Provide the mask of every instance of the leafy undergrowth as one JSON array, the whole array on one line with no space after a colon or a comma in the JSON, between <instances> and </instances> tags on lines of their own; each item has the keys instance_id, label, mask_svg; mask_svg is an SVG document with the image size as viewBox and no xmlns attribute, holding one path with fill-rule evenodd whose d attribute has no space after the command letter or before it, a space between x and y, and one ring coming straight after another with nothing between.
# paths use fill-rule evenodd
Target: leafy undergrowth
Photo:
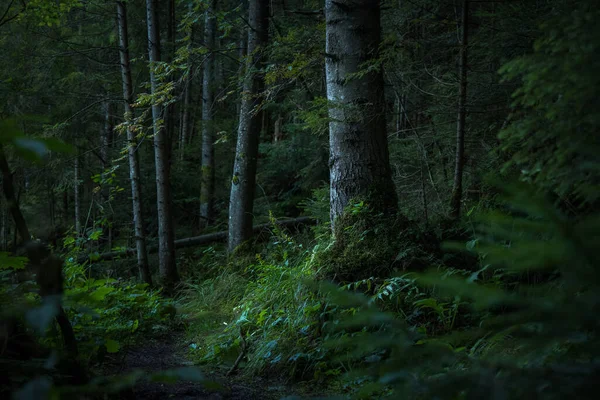
<instances>
[{"instance_id":1,"label":"leafy undergrowth","mask_svg":"<svg viewBox=\"0 0 600 400\"><path fill-rule=\"evenodd\" d=\"M192 355L198 362L217 363L228 369L232 367L241 352L245 353L244 361L238 366L247 373L257 374L277 369L286 371L291 375L302 375L320 361L319 347L314 344L319 335L319 320L326 311L326 303L307 285L315 276L313 260L316 249L306 250L304 245L298 243L286 236L274 241L265 251L267 258L258 253L252 263L243 267L236 265L224 266L221 273L214 277L194 284L187 283L183 296L179 301L186 316L191 322L188 328L192 343Z\"/></svg>"},{"instance_id":2,"label":"leafy undergrowth","mask_svg":"<svg viewBox=\"0 0 600 400\"><path fill-rule=\"evenodd\" d=\"M26 259L5 257L0 268L3 272L0 288L0 299L3 347L0 353L0 362L10 366L11 373L2 377L2 390L21 390L16 392L17 398L28 398L33 392L40 396L74 391L78 393L112 391L117 391L134 381L143 378L143 374L121 378L92 378L107 356L120 354L127 345L170 331L180 325L173 302L161 296L160 292L130 280L103 278L93 273L90 265L76 263L79 245L67 238L68 247L63 272L64 295L41 299L39 295L37 285L29 279L20 279L18 284L11 284L15 275L14 269L24 270ZM79 352L76 357L64 350L61 328L54 323L61 304L72 326ZM73 383L81 384L86 376L93 379L88 384L77 388L69 387Z\"/></svg>"},{"instance_id":3,"label":"leafy undergrowth","mask_svg":"<svg viewBox=\"0 0 600 400\"><path fill-rule=\"evenodd\" d=\"M376 305L372 297L340 290L334 286L328 289L337 304L349 310L359 310L336 327L337 331L357 330L361 334L343 339L336 339L328 344L349 351L346 360L360 363L354 375L365 382L356 393L356 397L365 398L387 394L392 398L443 399L498 398L592 398L600 373L597 311L599 302L598 269L595 253L600 231L598 215L578 221L569 219L525 187L506 190L507 206L504 211L496 211L480 216L476 229L476 240L466 247L480 257L480 269L469 273L444 269L414 276L414 282L402 278L396 288L412 292L414 311L428 311L423 320ZM418 299L420 287L436 293L435 298ZM465 245L448 244L451 250ZM392 286L385 292L398 292Z\"/></svg>"},{"instance_id":4,"label":"leafy undergrowth","mask_svg":"<svg viewBox=\"0 0 600 400\"><path fill-rule=\"evenodd\" d=\"M440 253L430 254L431 268L428 273L400 268L390 277L373 277L345 284L321 282L323 254L331 244L324 238L291 237L275 231L272 240L249 264L226 263L224 258L218 256L211 268L220 272L207 279L189 283L178 302L190 321L188 328L191 358L212 368L219 365L225 372L235 367L242 376L268 376L309 382L324 393L329 390L356 398L435 398L454 399L505 396L509 398L559 398L570 392L584 397L599 375L597 262L593 246L598 243L598 216L579 221L563 215L526 187L517 186L504 191L507 202L467 219L473 236L467 242L445 243L446 251L469 252L470 256L456 257ZM427 251L420 242L405 240L397 258L407 254L423 254ZM457 268L458 260L465 260L463 268Z\"/></svg>"},{"instance_id":5,"label":"leafy undergrowth","mask_svg":"<svg viewBox=\"0 0 600 400\"><path fill-rule=\"evenodd\" d=\"M347 349L337 343L357 338L365 333L359 329L336 330L345 318L359 313L359 308L346 308L317 284L323 275L325 253L329 252L332 245L327 229L319 226L313 230L316 237L306 234L292 237L274 228L271 241L257 252L254 258L228 260L217 253L213 253L214 259L203 257L201 267L209 277L192 279L186 283L178 303L187 321L190 356L195 362L228 371L233 370L245 377L265 376L281 378L296 382L310 382L314 390L323 392L352 393L368 381L365 376L355 377L350 374L361 368L365 360L347 359ZM435 290L418 285L411 273L405 271L401 276L389 278L372 277L340 286L339 290L368 295L372 302L394 313L397 318L403 318L424 332L432 334L445 333L468 322L470 316L463 312L463 302L459 299L438 296ZM410 254L422 256L425 252L421 244L406 240L397 254L398 268L404 270L402 260ZM469 274L469 271L449 270L449 274ZM394 267L389 265L382 265L383 271Z\"/></svg>"},{"instance_id":6,"label":"leafy undergrowth","mask_svg":"<svg viewBox=\"0 0 600 400\"><path fill-rule=\"evenodd\" d=\"M161 295L160 290L149 288L147 284L138 283L132 280L92 277L92 268L86 264L80 264L74 261L77 257L72 257L79 249L74 245L67 254L64 270L65 282L64 308L69 316L83 354L87 357L88 363L102 362L102 357L107 353L117 353L121 347L133 343L140 338L148 338L164 334L181 322L176 316L176 311L173 301Z\"/></svg>"}]
</instances>

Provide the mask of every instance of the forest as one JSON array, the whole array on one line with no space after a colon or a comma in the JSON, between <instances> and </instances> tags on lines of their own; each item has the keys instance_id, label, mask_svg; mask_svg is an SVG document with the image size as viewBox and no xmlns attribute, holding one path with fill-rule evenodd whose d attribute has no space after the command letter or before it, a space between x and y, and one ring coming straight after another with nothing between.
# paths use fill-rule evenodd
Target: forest
<instances>
[{"instance_id":1,"label":"forest","mask_svg":"<svg viewBox=\"0 0 600 400\"><path fill-rule=\"evenodd\" d=\"M600 378L600 23L600 8L594 0L0 0L0 398L20 399L540 399L596 399Z\"/></svg>"}]
</instances>

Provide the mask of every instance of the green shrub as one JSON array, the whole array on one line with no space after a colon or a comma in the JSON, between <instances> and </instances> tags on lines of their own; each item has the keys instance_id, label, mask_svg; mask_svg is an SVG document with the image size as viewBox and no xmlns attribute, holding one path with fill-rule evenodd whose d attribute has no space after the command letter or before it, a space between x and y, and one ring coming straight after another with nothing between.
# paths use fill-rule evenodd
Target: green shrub
<instances>
[{"instance_id":1,"label":"green shrub","mask_svg":"<svg viewBox=\"0 0 600 400\"><path fill-rule=\"evenodd\" d=\"M119 353L123 347L141 338L145 340L171 329L178 320L173 302L162 298L159 291L149 289L147 285L119 279L92 277L89 265L76 262L80 246L76 241L68 238L66 260L63 266L64 292L63 296L50 296L41 300L36 283L22 280L18 285L11 284L13 269L23 269L27 260L0 254L0 327L17 324L17 332L21 337L1 337L18 349L25 345L32 351L16 353L0 351L0 364L9 363L11 373L3 377L2 384L11 389L22 387L19 396L31 398L30 392L37 390L47 394L52 393L60 398L60 393L75 393L114 391L129 385L130 380L114 378L102 390L92 382L87 386L76 388L65 386L71 383L71 375L86 376L93 367L102 362L106 353ZM54 319L62 305L75 333L78 350L77 360L63 348L63 339Z\"/></svg>"},{"instance_id":2,"label":"green shrub","mask_svg":"<svg viewBox=\"0 0 600 400\"><path fill-rule=\"evenodd\" d=\"M320 345L320 328L326 305L307 283L315 278L314 259L319 247L308 250L281 232L277 232L277 238L268 247L269 261L257 254L254 262L240 273L249 278L242 278L239 273L227 272L213 280L205 281L185 301L186 309L192 305L199 310L214 309L221 319L212 325L213 331L207 335L206 326L195 334L194 354L201 362L219 362L230 366L242 351L245 355L244 372L251 374L273 371L284 372L292 376L303 376L314 371L317 364L323 357Z\"/></svg>"},{"instance_id":3,"label":"green shrub","mask_svg":"<svg viewBox=\"0 0 600 400\"><path fill-rule=\"evenodd\" d=\"M524 187L506 190L510 210L483 215L477 228L478 242L467 247L481 256L486 263L481 270L467 275L434 272L420 275L417 283L437 288L442 297L464 299L480 323L471 323L469 328L447 330L444 334L433 336L393 314L378 310L365 296L338 297L339 304L361 309L353 318L340 325L347 329L361 329L365 334L347 341L334 341L333 345L354 349L353 357L365 361L374 355L385 354L360 373L372 378L372 385L365 386L365 391L388 386L395 387L395 395L410 398L490 398L500 396L508 398L563 398L568 395L583 398L594 396L592 388L600 375L598 334L600 326L597 316L600 306L600 278L595 248L600 237L600 216L596 215L581 221L568 219ZM538 271L552 273L543 281L527 281L523 276ZM428 309L447 317L443 310L436 311L440 304L428 300Z\"/></svg>"},{"instance_id":4,"label":"green shrub","mask_svg":"<svg viewBox=\"0 0 600 400\"><path fill-rule=\"evenodd\" d=\"M543 35L535 43L533 53L518 58L508 63L500 70L505 79L520 79L523 85L513 94L514 106L511 124L499 134L503 149L509 152L511 160L506 167L516 166L524 179L571 201L577 206L588 206L598 201L600 194L600 168L598 157L600 142L597 130L600 121L599 102L596 89L600 84L600 76L597 72L600 67L600 27L597 23L600 13L596 1L565 2L555 8L554 14L542 26Z\"/></svg>"}]
</instances>

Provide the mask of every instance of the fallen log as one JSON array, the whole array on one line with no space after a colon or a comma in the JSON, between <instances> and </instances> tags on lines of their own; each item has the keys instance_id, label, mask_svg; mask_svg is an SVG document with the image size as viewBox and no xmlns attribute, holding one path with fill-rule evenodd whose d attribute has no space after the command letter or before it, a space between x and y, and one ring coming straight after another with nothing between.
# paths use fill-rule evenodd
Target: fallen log
<instances>
[{"instance_id":1,"label":"fallen log","mask_svg":"<svg viewBox=\"0 0 600 400\"><path fill-rule=\"evenodd\" d=\"M204 235L175 240L175 248L178 249L197 246L224 241L228 238L228 231L221 231ZM88 260L95 262L106 261L118 258L125 258L137 255L135 248L128 248L117 251L113 251L95 255L86 254L78 257L78 262L82 263ZM278 221L274 224L281 228L286 228L297 227L303 225L314 225L317 221L311 217L300 217L295 219L283 220ZM263 231L273 227L272 223L253 226L253 233L256 235ZM146 248L149 254L158 253L158 245L151 245Z\"/></svg>"}]
</instances>

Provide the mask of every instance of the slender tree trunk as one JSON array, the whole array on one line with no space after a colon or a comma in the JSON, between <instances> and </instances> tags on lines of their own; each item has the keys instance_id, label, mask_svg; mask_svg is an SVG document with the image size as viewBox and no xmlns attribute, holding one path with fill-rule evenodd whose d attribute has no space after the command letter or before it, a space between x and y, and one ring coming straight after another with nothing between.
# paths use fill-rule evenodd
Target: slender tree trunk
<instances>
[{"instance_id":1,"label":"slender tree trunk","mask_svg":"<svg viewBox=\"0 0 600 400\"><path fill-rule=\"evenodd\" d=\"M62 211L61 222L62 224L66 224L68 223L69 215L69 192L66 190L63 191L62 202Z\"/></svg>"},{"instance_id":2,"label":"slender tree trunk","mask_svg":"<svg viewBox=\"0 0 600 400\"><path fill-rule=\"evenodd\" d=\"M130 63L128 29L126 4L121 1L117 1L117 7L120 55L123 93L124 98L125 118L127 125L127 131L129 170L132 200L133 219L137 258L138 267L141 279L146 283L152 286L152 280L149 267L147 254L143 216L139 158L137 150L138 148L138 142L135 134L129 125L133 118L133 111L131 105L133 98L133 89Z\"/></svg>"},{"instance_id":3,"label":"slender tree trunk","mask_svg":"<svg viewBox=\"0 0 600 400\"><path fill-rule=\"evenodd\" d=\"M451 218L456 219L460 218L460 212L462 196L463 171L464 167L464 156L465 144L464 139L465 135L466 115L467 85L467 58L468 36L468 0L463 0L461 22L461 42L459 66L459 85L458 108L456 144L455 166L453 187L450 205L450 212Z\"/></svg>"},{"instance_id":4,"label":"slender tree trunk","mask_svg":"<svg viewBox=\"0 0 600 400\"><path fill-rule=\"evenodd\" d=\"M80 158L79 154L77 154L74 161L74 209L75 227L76 235L78 237L82 234L81 229L81 205L80 170Z\"/></svg>"},{"instance_id":5,"label":"slender tree trunk","mask_svg":"<svg viewBox=\"0 0 600 400\"><path fill-rule=\"evenodd\" d=\"M171 204L171 199L169 175L169 151L167 132L160 122L161 110L159 104L153 104L152 109L154 136L154 145L156 176L159 249L159 266L161 278L167 292L172 291L179 280L179 276L175 261L174 232ZM155 5L153 0L146 0L147 22L150 69L151 90L152 94L156 93L158 85L154 70L154 64L160 61L160 38L156 20Z\"/></svg>"},{"instance_id":6,"label":"slender tree trunk","mask_svg":"<svg viewBox=\"0 0 600 400\"><path fill-rule=\"evenodd\" d=\"M49 185L48 189L49 209L50 223L53 231L55 227L56 226L55 215L55 202L56 204L54 189L52 185Z\"/></svg>"},{"instance_id":7,"label":"slender tree trunk","mask_svg":"<svg viewBox=\"0 0 600 400\"><path fill-rule=\"evenodd\" d=\"M420 164L420 174L422 201L423 210L423 214L426 226L429 224L428 215L428 202L426 190L425 176L424 171L424 167L423 165L426 160L422 160Z\"/></svg>"},{"instance_id":8,"label":"slender tree trunk","mask_svg":"<svg viewBox=\"0 0 600 400\"><path fill-rule=\"evenodd\" d=\"M196 119L197 111L201 107L202 99L202 87L195 91L199 93L194 98L194 93L191 93L191 114L187 140L185 144L191 145L194 137L196 133Z\"/></svg>"},{"instance_id":9,"label":"slender tree trunk","mask_svg":"<svg viewBox=\"0 0 600 400\"><path fill-rule=\"evenodd\" d=\"M330 123L330 199L332 228L335 235L343 229L342 223L338 228L336 220L343 215L344 209L354 199L367 199L373 209L392 215L397 211L397 197L392 179L387 140L385 114L384 84L382 71L372 71L359 78L355 78L348 76L360 71L364 63L376 58L380 42L380 9L378 0L327 0L325 9L326 15L326 73Z\"/></svg>"},{"instance_id":10,"label":"slender tree trunk","mask_svg":"<svg viewBox=\"0 0 600 400\"><path fill-rule=\"evenodd\" d=\"M109 154L110 138L112 127L112 119L110 103L106 102L104 105L104 111L105 115L104 124L104 128L102 132L100 153L103 171L109 167Z\"/></svg>"},{"instance_id":11,"label":"slender tree trunk","mask_svg":"<svg viewBox=\"0 0 600 400\"><path fill-rule=\"evenodd\" d=\"M395 134L398 138L402 136L402 118L401 103L401 99L398 93L396 91L395 95L394 106L394 120Z\"/></svg>"},{"instance_id":12,"label":"slender tree trunk","mask_svg":"<svg viewBox=\"0 0 600 400\"><path fill-rule=\"evenodd\" d=\"M283 130L283 117L280 113L275 121L273 132L273 143L277 143L284 139Z\"/></svg>"},{"instance_id":13,"label":"slender tree trunk","mask_svg":"<svg viewBox=\"0 0 600 400\"><path fill-rule=\"evenodd\" d=\"M0 198L0 250L5 251L6 251L7 237L7 226L6 209L4 205L4 200L3 202Z\"/></svg>"},{"instance_id":14,"label":"slender tree trunk","mask_svg":"<svg viewBox=\"0 0 600 400\"><path fill-rule=\"evenodd\" d=\"M167 0L167 41L168 45L166 49L166 61L170 63L173 60L176 46L175 42L176 38L176 33L175 0ZM170 167L173 162L172 154L173 152L173 144L175 137L175 126L176 104L173 103L166 106L165 111L165 126L167 138L166 144L168 161ZM174 81L175 77L171 75L170 80ZM159 42L157 46L161 46Z\"/></svg>"},{"instance_id":15,"label":"slender tree trunk","mask_svg":"<svg viewBox=\"0 0 600 400\"><path fill-rule=\"evenodd\" d=\"M214 200L215 178L214 137L213 121L214 109L215 57L214 53L216 41L216 20L214 14L216 10L216 0L209 0L206 12L205 19L204 42L209 52L204 62L203 69L203 85L202 90L203 94L202 107L202 151L201 170L200 217L200 224L201 228L211 224L214 219Z\"/></svg>"},{"instance_id":16,"label":"slender tree trunk","mask_svg":"<svg viewBox=\"0 0 600 400\"><path fill-rule=\"evenodd\" d=\"M192 67L189 67L189 74L186 80L186 86L184 92L184 98L181 121L181 131L179 143L180 159L182 161L184 160L185 150L185 145L188 139L190 127L191 117L191 106L192 86L193 82L191 74Z\"/></svg>"},{"instance_id":17,"label":"slender tree trunk","mask_svg":"<svg viewBox=\"0 0 600 400\"><path fill-rule=\"evenodd\" d=\"M246 71L246 67L247 63L245 59L247 54L248 38L248 34L247 30L241 30L240 37L238 43L238 55L239 65L238 72L237 76L239 81L238 88L239 93L243 93L243 82ZM238 118L241 116L241 107L242 101L238 101L236 105L236 111ZM238 122L239 125L239 119Z\"/></svg>"},{"instance_id":18,"label":"slender tree trunk","mask_svg":"<svg viewBox=\"0 0 600 400\"><path fill-rule=\"evenodd\" d=\"M265 48L268 41L268 1L251 0L249 7L249 17L247 69L243 87L235 159L230 196L228 249L231 252L252 236L253 207L255 191L257 160L260 130L262 93L264 88L264 75L256 70L261 68L264 60Z\"/></svg>"},{"instance_id":19,"label":"slender tree trunk","mask_svg":"<svg viewBox=\"0 0 600 400\"><path fill-rule=\"evenodd\" d=\"M102 173L105 173L110 166L110 148L113 125L112 114L112 109L110 102L106 102L104 106L105 118L103 132L102 130L101 145ZM110 205L109 207L110 196L109 188L107 184L103 182L102 185L102 189L101 193L103 206L103 213L107 221L106 226L103 226L103 233L107 240L109 249L112 247L112 231L111 227L112 223L112 215Z\"/></svg>"},{"instance_id":20,"label":"slender tree trunk","mask_svg":"<svg viewBox=\"0 0 600 400\"><path fill-rule=\"evenodd\" d=\"M194 66L191 56L188 61L186 83L184 91L184 100L182 109L181 124L181 132L179 145L180 159L183 162L185 153L185 146L190 135L193 110L192 111L193 93L193 76ZM192 23L189 33L190 38L188 48L191 52L194 40L194 27ZM192 13L192 3L189 3L189 9Z\"/></svg>"},{"instance_id":21,"label":"slender tree trunk","mask_svg":"<svg viewBox=\"0 0 600 400\"><path fill-rule=\"evenodd\" d=\"M3 146L0 144L0 168L2 175L2 186L8 209L12 216L15 224L15 230L24 242L29 241L31 237L25 220L18 204L18 200L14 190L13 181L13 175L8 164L5 154ZM13 245L16 249L16 240Z\"/></svg>"},{"instance_id":22,"label":"slender tree trunk","mask_svg":"<svg viewBox=\"0 0 600 400\"><path fill-rule=\"evenodd\" d=\"M179 116L178 139L178 149L180 156L181 160L182 142L183 121L184 110L183 106L179 111L180 115ZM184 87L184 107L185 105L186 98L187 92L187 85L185 89Z\"/></svg>"}]
</instances>

